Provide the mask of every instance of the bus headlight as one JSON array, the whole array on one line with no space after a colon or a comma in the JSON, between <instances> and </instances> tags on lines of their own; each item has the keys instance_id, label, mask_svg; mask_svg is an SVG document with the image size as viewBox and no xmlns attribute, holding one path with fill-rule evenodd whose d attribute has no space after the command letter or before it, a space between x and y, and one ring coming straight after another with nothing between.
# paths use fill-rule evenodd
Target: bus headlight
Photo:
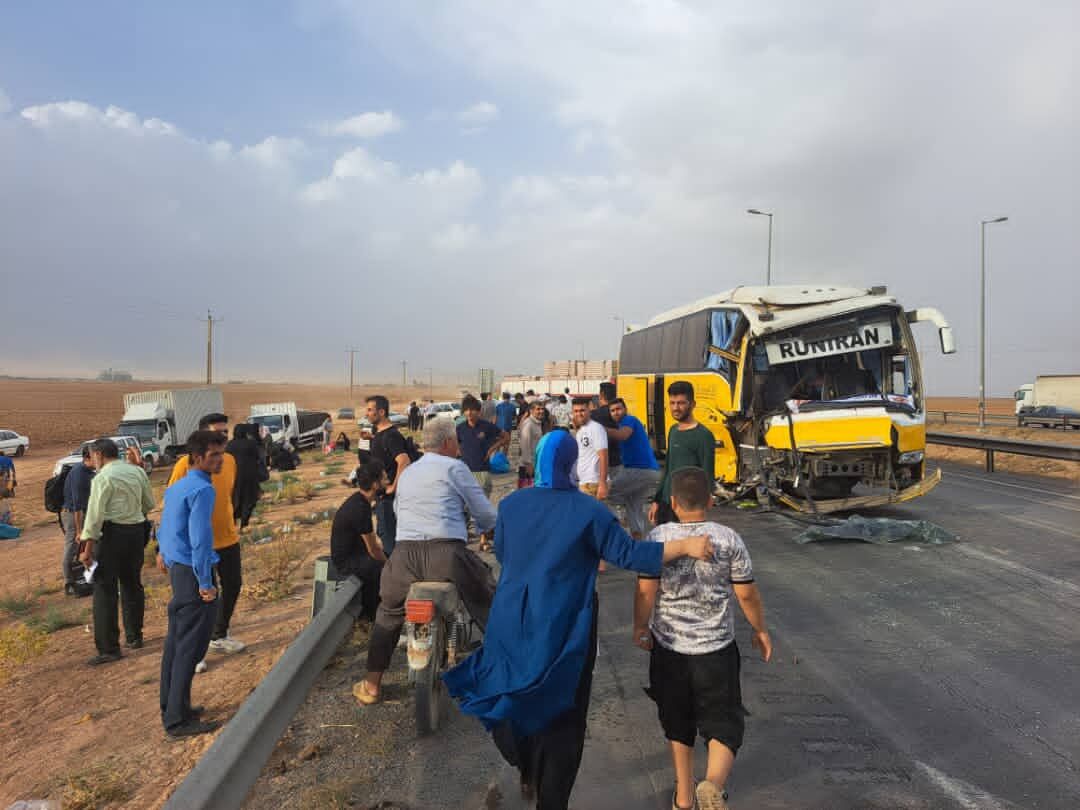
<instances>
[{"instance_id":1,"label":"bus headlight","mask_svg":"<svg viewBox=\"0 0 1080 810\"><path fill-rule=\"evenodd\" d=\"M916 464L922 462L924 457L924 451L911 451L900 454L898 458L898 464L903 465Z\"/></svg>"}]
</instances>

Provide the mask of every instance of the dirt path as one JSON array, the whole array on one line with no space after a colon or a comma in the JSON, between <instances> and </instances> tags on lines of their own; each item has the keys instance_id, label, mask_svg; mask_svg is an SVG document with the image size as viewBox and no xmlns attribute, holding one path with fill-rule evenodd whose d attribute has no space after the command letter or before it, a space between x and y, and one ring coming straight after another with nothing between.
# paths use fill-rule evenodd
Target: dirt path
<instances>
[{"instance_id":1,"label":"dirt path","mask_svg":"<svg viewBox=\"0 0 1080 810\"><path fill-rule=\"evenodd\" d=\"M62 798L65 808L117 807L158 808L212 741L211 736L170 744L161 729L157 696L160 658L166 627L165 607L170 594L167 580L150 565L142 573L147 596L144 649L127 653L121 662L95 669L84 664L95 651L89 629L90 601L63 596L60 569L63 539L54 519L40 504L41 487L59 453L37 449L19 462L20 492L14 501L17 520L26 530L20 540L0 542L0 566L6 575L0 589L0 734L0 808L18 799ZM351 492L339 483L354 457L320 458L309 452L295 476L307 484L322 489L303 502L271 504L265 495L258 529L272 535L268 541L256 544L250 533L243 538L245 587L233 623L233 633L249 645L237 656L210 655L208 673L196 677L193 700L206 706L209 718L227 721L308 620L314 558L329 551L329 522L322 514L337 507ZM152 476L156 492L164 489L166 470ZM320 513L313 525L298 525L293 518Z\"/></svg>"}]
</instances>

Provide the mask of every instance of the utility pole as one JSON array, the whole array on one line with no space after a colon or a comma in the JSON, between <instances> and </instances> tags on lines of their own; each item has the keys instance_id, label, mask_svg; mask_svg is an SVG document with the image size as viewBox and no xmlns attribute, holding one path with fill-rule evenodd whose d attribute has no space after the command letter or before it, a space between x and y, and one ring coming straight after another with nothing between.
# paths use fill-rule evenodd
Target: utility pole
<instances>
[{"instance_id":1,"label":"utility pole","mask_svg":"<svg viewBox=\"0 0 1080 810\"><path fill-rule=\"evenodd\" d=\"M428 367L429 377L429 400L433 400L433 369L430 367Z\"/></svg>"},{"instance_id":2,"label":"utility pole","mask_svg":"<svg viewBox=\"0 0 1080 810\"><path fill-rule=\"evenodd\" d=\"M773 213L761 211L757 209L747 209L747 213L754 215L767 216L769 221L768 230L768 244L767 261L766 286L771 286L771 260L772 244L773 222Z\"/></svg>"},{"instance_id":3,"label":"utility pole","mask_svg":"<svg viewBox=\"0 0 1080 810\"><path fill-rule=\"evenodd\" d=\"M1008 217L1004 216L980 221L980 227L981 245L980 250L980 317L979 340L980 371L979 382L978 425L979 430L985 430L986 398L986 225L1000 223L1008 221Z\"/></svg>"},{"instance_id":4,"label":"utility pole","mask_svg":"<svg viewBox=\"0 0 1080 810\"><path fill-rule=\"evenodd\" d=\"M210 310L208 309L207 317L206 321L207 325L207 346L206 369L206 381L207 385L212 384L212 363L213 341L213 325L220 322L224 319L214 319Z\"/></svg>"},{"instance_id":5,"label":"utility pole","mask_svg":"<svg viewBox=\"0 0 1080 810\"><path fill-rule=\"evenodd\" d=\"M355 348L348 348L344 351L349 357L349 404L353 405L354 378L355 356L359 350Z\"/></svg>"},{"instance_id":6,"label":"utility pole","mask_svg":"<svg viewBox=\"0 0 1080 810\"><path fill-rule=\"evenodd\" d=\"M401 361L402 369L402 383L403 387L407 385L407 361Z\"/></svg>"}]
</instances>

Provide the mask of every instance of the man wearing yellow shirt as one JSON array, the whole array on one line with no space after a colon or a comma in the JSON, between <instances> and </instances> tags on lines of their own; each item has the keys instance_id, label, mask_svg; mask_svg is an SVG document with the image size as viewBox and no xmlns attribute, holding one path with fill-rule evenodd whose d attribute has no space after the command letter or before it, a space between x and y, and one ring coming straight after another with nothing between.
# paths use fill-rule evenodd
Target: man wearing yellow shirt
<instances>
[{"instance_id":1,"label":"man wearing yellow shirt","mask_svg":"<svg viewBox=\"0 0 1080 810\"><path fill-rule=\"evenodd\" d=\"M220 472L212 474L211 481L216 496L211 520L214 549L218 556L217 571L220 589L217 617L209 648L212 652L237 653L245 649L244 643L229 636L229 625L242 585L240 543L233 510L232 495L236 480L237 468L235 458L226 451ZM200 419L199 429L225 432L227 428L227 416L213 412ZM168 483L170 487L185 476L189 469L189 455L184 455L175 464ZM206 671L206 661L200 661L195 672ZM159 568L162 563L159 553Z\"/></svg>"}]
</instances>

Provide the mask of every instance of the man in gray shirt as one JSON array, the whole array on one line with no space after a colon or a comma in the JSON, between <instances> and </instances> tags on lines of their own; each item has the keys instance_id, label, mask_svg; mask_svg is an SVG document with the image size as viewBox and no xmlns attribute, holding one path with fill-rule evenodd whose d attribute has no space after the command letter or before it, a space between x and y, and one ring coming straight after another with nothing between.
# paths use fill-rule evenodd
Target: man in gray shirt
<instances>
[{"instance_id":1,"label":"man in gray shirt","mask_svg":"<svg viewBox=\"0 0 1080 810\"><path fill-rule=\"evenodd\" d=\"M520 422L518 427L519 435L520 463L524 466L528 478L532 478L534 474L535 454L536 448L543 435L543 429L542 424L545 407L541 401L537 400L530 405L529 415Z\"/></svg>"},{"instance_id":2,"label":"man in gray shirt","mask_svg":"<svg viewBox=\"0 0 1080 810\"><path fill-rule=\"evenodd\" d=\"M405 619L405 604L410 586L416 581L445 581L454 582L470 615L482 627L486 626L496 584L490 568L466 546L468 536L465 515L467 509L482 533L494 529L496 512L467 466L457 458L459 452L456 427L451 419L434 419L425 424L422 435L424 455L402 472L396 487L397 532L395 549L382 572L379 605L369 644L367 677L354 685L353 693L360 704L369 705L378 702L382 676L389 664Z\"/></svg>"}]
</instances>

